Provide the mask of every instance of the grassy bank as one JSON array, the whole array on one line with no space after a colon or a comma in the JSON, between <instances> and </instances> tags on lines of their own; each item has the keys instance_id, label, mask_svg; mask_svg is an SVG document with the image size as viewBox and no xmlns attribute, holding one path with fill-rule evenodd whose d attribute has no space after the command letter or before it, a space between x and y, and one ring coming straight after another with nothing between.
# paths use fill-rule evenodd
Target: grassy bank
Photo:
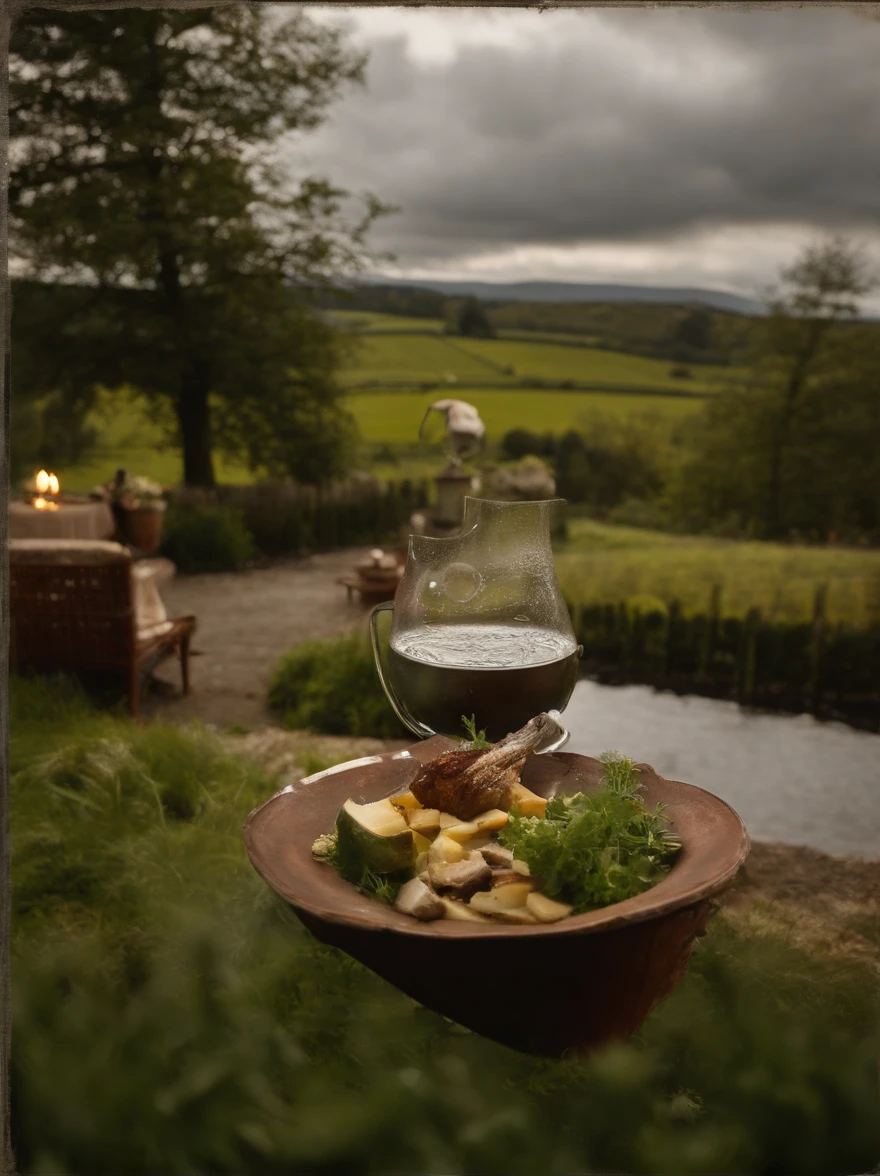
<instances>
[{"instance_id":1,"label":"grassy bank","mask_svg":"<svg viewBox=\"0 0 880 1176\"><path fill-rule=\"evenodd\" d=\"M752 608L759 608L768 620L802 621L811 618L816 586L828 584L826 614L830 620L861 628L880 617L880 555L879 551L765 543L678 536L574 518L569 523L569 539L557 547L556 562L561 584L569 598L581 604L637 599L642 603L680 601L687 610L706 611L714 585L720 586L722 614L742 617Z\"/></svg>"},{"instance_id":2,"label":"grassy bank","mask_svg":"<svg viewBox=\"0 0 880 1176\"><path fill-rule=\"evenodd\" d=\"M74 692L19 683L13 689L14 952L13 1113L18 1172L218 1172L399 1173L744 1172L849 1173L867 1171L878 1159L876 974L867 960L811 957L774 932L717 917L682 983L631 1042L585 1060L549 1061L518 1056L426 1012L350 959L313 941L249 867L239 833L246 811L271 794L274 784L203 731L135 727L127 721L95 714ZM538 1016L546 993L523 994L522 1016Z\"/></svg>"}]
</instances>

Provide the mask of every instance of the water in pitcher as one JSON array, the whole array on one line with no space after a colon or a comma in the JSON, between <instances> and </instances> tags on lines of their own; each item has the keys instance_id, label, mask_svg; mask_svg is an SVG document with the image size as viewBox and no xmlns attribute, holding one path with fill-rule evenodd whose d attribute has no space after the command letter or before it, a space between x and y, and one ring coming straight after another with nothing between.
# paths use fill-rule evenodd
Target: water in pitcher
<instances>
[{"instance_id":1,"label":"water in pitcher","mask_svg":"<svg viewBox=\"0 0 880 1176\"><path fill-rule=\"evenodd\" d=\"M472 624L430 624L391 637L388 670L394 689L412 714L435 732L462 737L462 716L475 715L478 728L485 728L488 740L495 741L523 725L536 714L551 709L561 710L567 705L578 676L578 652L574 637L551 629L529 625L476 623Z\"/></svg>"}]
</instances>

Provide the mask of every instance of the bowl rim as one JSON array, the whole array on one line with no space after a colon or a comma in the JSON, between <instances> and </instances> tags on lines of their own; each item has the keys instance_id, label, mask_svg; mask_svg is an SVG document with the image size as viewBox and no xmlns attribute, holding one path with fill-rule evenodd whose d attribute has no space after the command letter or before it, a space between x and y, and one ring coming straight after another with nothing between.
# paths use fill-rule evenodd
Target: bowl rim
<instances>
[{"instance_id":1,"label":"bowl rim","mask_svg":"<svg viewBox=\"0 0 880 1176\"><path fill-rule=\"evenodd\" d=\"M362 932L405 935L432 940L541 937L592 934L647 921L699 903L726 889L743 865L750 848L750 840L742 819L726 801L694 785L662 778L647 764L636 765L673 793L673 800L664 801L670 809L676 802L698 801L701 807L738 834L738 845L727 852L727 866L680 891L676 886L687 850L687 841L683 838L683 850L666 876L640 895L582 914L569 916L555 923L530 925L439 920L424 923L366 896L334 874L334 879L351 890L351 910L328 904L312 894L307 884L304 893L291 879L290 871L280 873L262 851L259 836L261 823L272 817L280 806L288 807L315 785L332 776L344 774L385 761L422 758L411 753L433 744L437 754L455 743L438 736L401 751L391 751L346 761L285 786L248 814L243 826L243 838L252 865L270 887L305 917ZM566 752L549 754L547 758L598 763L591 757ZM308 861L317 870L333 870L330 866L311 857L311 842ZM383 797L397 794L400 784L383 792Z\"/></svg>"}]
</instances>

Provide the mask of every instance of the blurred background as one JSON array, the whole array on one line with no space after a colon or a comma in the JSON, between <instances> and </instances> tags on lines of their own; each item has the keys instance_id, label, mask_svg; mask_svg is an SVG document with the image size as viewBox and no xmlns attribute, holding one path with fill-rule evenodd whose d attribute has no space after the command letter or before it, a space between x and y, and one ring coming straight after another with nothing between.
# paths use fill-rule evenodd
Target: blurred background
<instances>
[{"instance_id":1,"label":"blurred background","mask_svg":"<svg viewBox=\"0 0 880 1176\"><path fill-rule=\"evenodd\" d=\"M133 608L150 653L131 666L27 660L22 625L46 628L47 606L13 564L14 1130L19 1171L866 1172L878 1165L876 968L880 953L880 154L880 21L857 9L347 10L269 5L188 10L24 11L11 42L10 267L13 282L10 535L33 544L117 540L134 571ZM573 752L619 751L719 794L741 813L756 843L745 876L694 955L688 976L633 1041L586 1060L527 1060L426 1012L347 958L314 942L249 869L239 834L246 812L293 778L408 740L379 688L366 638L364 604L391 594L411 529L448 533L465 492L509 500L561 496L568 502L553 537L557 571L585 659L567 716ZM486 435L449 473L442 418L419 434L429 406L451 398L476 408ZM159 655L193 656L191 694ZM547 994L523 993L523 1016L538 1016ZM198 626L182 653L180 618Z\"/></svg>"}]
</instances>

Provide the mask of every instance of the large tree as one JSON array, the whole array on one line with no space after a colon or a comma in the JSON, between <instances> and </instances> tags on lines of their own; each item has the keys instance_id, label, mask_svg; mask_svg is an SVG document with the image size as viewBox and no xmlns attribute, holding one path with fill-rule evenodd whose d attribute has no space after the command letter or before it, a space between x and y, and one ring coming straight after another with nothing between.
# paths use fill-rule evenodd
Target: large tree
<instances>
[{"instance_id":1,"label":"large tree","mask_svg":"<svg viewBox=\"0 0 880 1176\"><path fill-rule=\"evenodd\" d=\"M877 394L880 365L880 329L876 324L856 321L861 296L871 287L860 252L841 238L811 245L782 276L782 286L769 305L746 378L732 383L710 403L692 438L691 454L680 470L672 491L675 513L697 527L725 525L764 538L780 538L793 533L876 532L880 524L880 491L875 490L877 461L871 455L880 448L880 405Z\"/></svg>"},{"instance_id":2,"label":"large tree","mask_svg":"<svg viewBox=\"0 0 880 1176\"><path fill-rule=\"evenodd\" d=\"M253 468L319 481L337 472L340 452L354 425L339 401L337 336L312 309L311 292L359 269L366 257L365 233L382 206L370 195L356 209L350 195L323 179L293 175L279 144L318 125L339 93L362 80L364 58L346 48L340 32L293 10L274 11L256 5L190 10L24 11L17 20L11 45L11 255L29 282L13 306L14 366L27 390L59 393L83 409L96 386L130 385L154 402L158 419L173 421L183 450L185 482L213 486L215 447L249 462Z\"/></svg>"}]
</instances>

